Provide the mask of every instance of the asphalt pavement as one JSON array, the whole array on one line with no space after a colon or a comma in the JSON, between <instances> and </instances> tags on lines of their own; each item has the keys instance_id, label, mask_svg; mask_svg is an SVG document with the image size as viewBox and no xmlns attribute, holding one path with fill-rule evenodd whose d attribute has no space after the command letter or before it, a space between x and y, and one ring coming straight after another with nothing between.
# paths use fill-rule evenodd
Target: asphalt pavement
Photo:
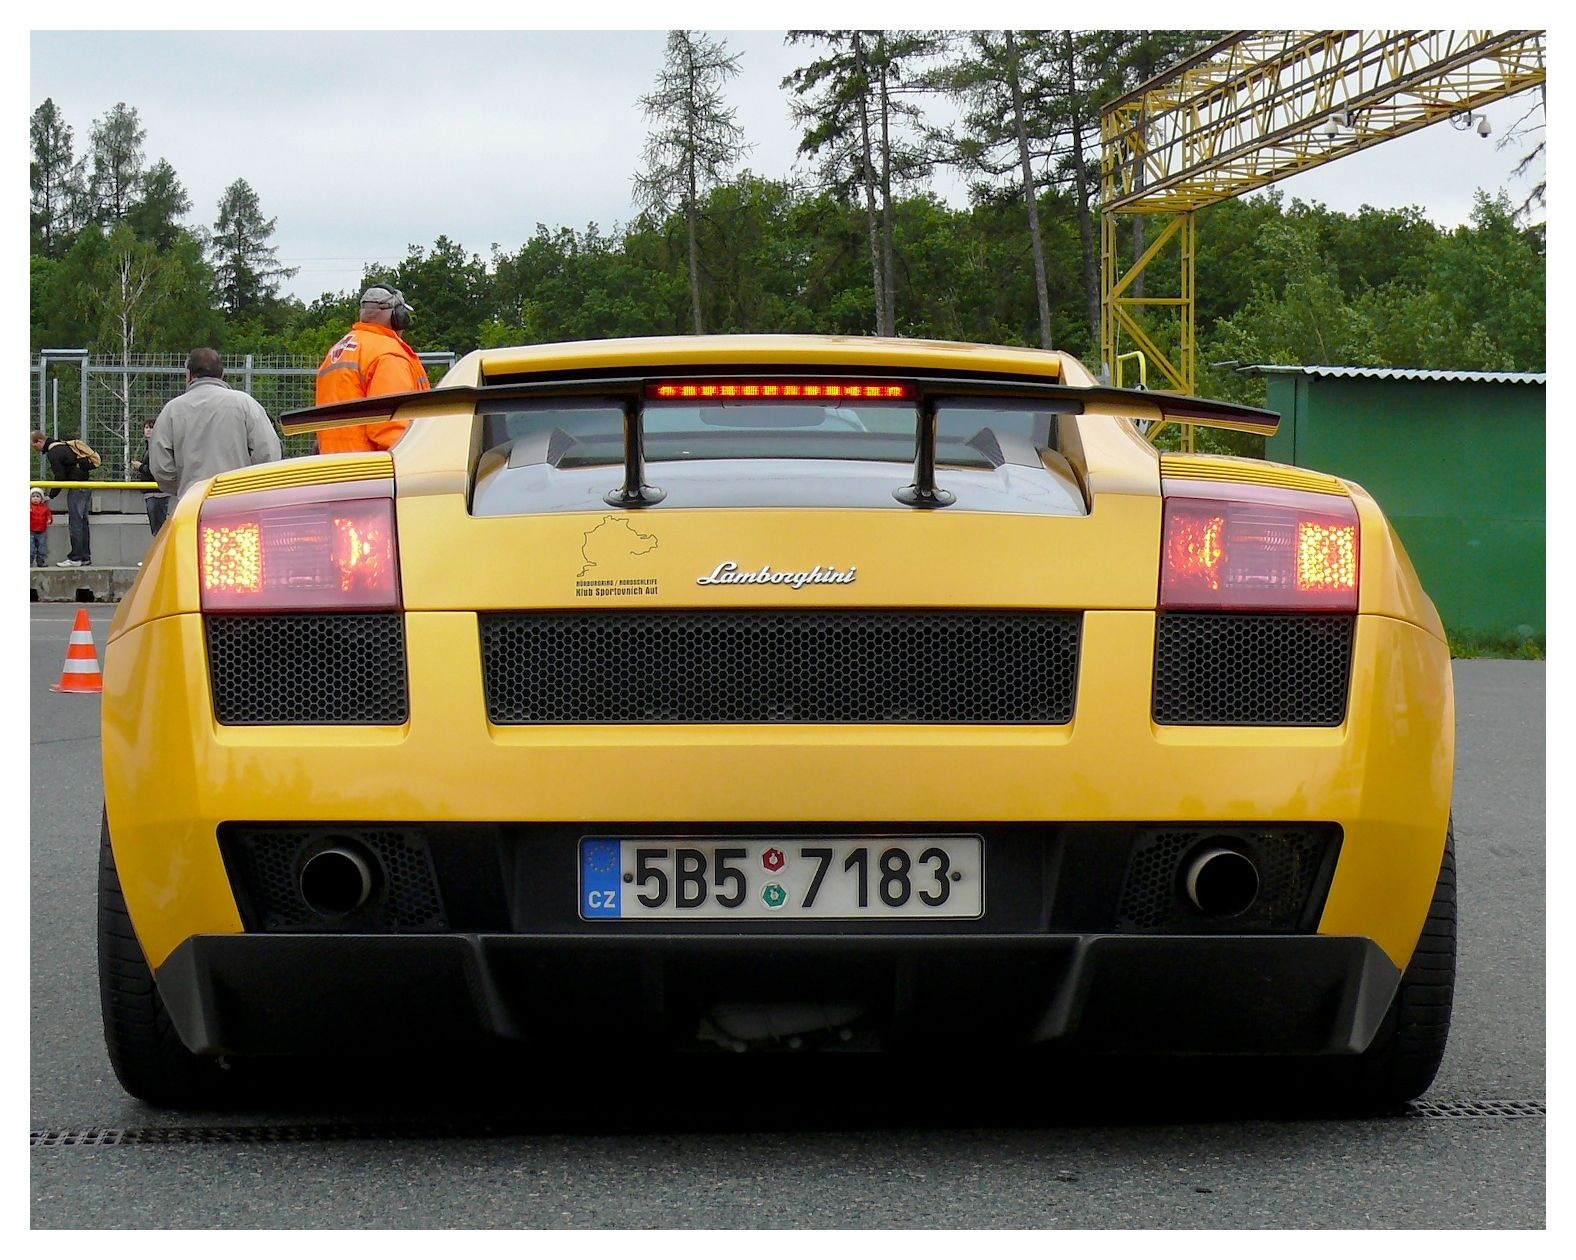
<instances>
[{"instance_id":1,"label":"asphalt pavement","mask_svg":"<svg viewBox=\"0 0 1576 1260\"><path fill-rule=\"evenodd\" d=\"M308 1076L282 1074L243 1110L183 1115L148 1108L122 1093L105 1058L97 1006L93 911L100 793L98 698L55 694L75 606L31 607L31 1224L36 1228L172 1227L901 1228L1540 1228L1545 1224L1545 946L1544 665L1535 662L1457 661L1458 753L1455 815L1461 916L1458 994L1448 1053L1424 1105L1403 1116L1356 1119L1307 1117L1260 1101L1243 1107L1190 1098L1187 1080L1150 1111L1092 1112L1082 1082L1047 1081L1047 1107L990 1089L962 1064L956 1078L919 1080L727 1062L715 1079L649 1079L585 1070L552 1077L423 1061L387 1065L330 1063ZM112 607L89 607L101 652Z\"/></svg>"}]
</instances>

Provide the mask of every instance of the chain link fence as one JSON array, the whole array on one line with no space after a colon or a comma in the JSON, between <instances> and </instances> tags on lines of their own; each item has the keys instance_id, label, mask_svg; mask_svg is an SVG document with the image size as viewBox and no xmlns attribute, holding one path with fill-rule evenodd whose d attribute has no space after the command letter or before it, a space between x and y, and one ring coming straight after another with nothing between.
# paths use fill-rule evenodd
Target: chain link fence
<instances>
[{"instance_id":1,"label":"chain link fence","mask_svg":"<svg viewBox=\"0 0 1576 1260\"><path fill-rule=\"evenodd\" d=\"M93 479L108 481L134 480L129 465L144 452L143 425L152 422L167 401L186 389L185 354L139 354L110 362L93 358L87 351L70 349L41 351L31 369L31 427L58 438L86 440L103 459ZM226 356L226 383L252 395L275 421L284 412L313 406L317 361L300 356L270 355ZM452 352L428 352L420 355L434 385L457 358ZM315 454L315 435L305 434L282 439L285 458ZM45 461L37 459L36 479L48 479Z\"/></svg>"}]
</instances>

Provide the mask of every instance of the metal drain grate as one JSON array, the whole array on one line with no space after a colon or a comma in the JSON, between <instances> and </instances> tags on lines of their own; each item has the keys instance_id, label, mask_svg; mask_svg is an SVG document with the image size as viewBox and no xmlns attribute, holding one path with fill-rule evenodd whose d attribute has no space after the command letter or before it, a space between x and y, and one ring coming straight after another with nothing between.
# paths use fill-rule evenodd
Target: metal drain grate
<instances>
[{"instance_id":1,"label":"metal drain grate","mask_svg":"<svg viewBox=\"0 0 1576 1260\"><path fill-rule=\"evenodd\" d=\"M258 1144L350 1141L413 1140L496 1136L499 1132L487 1126L466 1127L443 1124L356 1123L228 1127L214 1126L160 1127L117 1129L57 1129L31 1132L30 1147L87 1147L133 1145L229 1144Z\"/></svg>"},{"instance_id":2,"label":"metal drain grate","mask_svg":"<svg viewBox=\"0 0 1576 1260\"><path fill-rule=\"evenodd\" d=\"M481 1124L471 1126L390 1122L386 1123L342 1123L236 1127L204 1126L109 1129L54 1129L30 1132L30 1147L88 1147L138 1145L244 1144L496 1138L509 1135L512 1130ZM1547 1106L1543 1100L1477 1100L1467 1101L1422 1099L1407 1105L1395 1118L1434 1119L1545 1119Z\"/></svg>"},{"instance_id":3,"label":"metal drain grate","mask_svg":"<svg viewBox=\"0 0 1576 1260\"><path fill-rule=\"evenodd\" d=\"M1430 1119L1525 1118L1546 1118L1546 1103L1541 1100L1495 1100L1461 1101L1422 1099L1409 1104L1404 1114L1412 1117Z\"/></svg>"}]
</instances>

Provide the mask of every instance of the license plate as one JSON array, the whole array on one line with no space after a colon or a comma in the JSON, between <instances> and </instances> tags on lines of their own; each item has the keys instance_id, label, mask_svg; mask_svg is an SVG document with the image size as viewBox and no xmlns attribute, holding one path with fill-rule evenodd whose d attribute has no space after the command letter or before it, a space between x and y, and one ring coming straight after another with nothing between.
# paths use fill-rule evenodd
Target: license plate
<instances>
[{"instance_id":1,"label":"license plate","mask_svg":"<svg viewBox=\"0 0 1576 1260\"><path fill-rule=\"evenodd\" d=\"M580 844L580 912L583 919L923 919L978 918L983 912L983 843L977 834L915 837L867 836L854 837L650 838L585 837Z\"/></svg>"}]
</instances>

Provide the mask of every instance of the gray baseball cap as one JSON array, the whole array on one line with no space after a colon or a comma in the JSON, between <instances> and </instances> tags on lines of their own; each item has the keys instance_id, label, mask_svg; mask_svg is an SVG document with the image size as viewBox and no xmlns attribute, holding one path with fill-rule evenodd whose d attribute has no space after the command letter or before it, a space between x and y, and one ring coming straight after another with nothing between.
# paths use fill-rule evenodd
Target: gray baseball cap
<instances>
[{"instance_id":1,"label":"gray baseball cap","mask_svg":"<svg viewBox=\"0 0 1576 1260\"><path fill-rule=\"evenodd\" d=\"M391 309L403 305L408 310L414 310L412 304L407 301L401 291L391 286L377 284L367 288L361 297L361 305Z\"/></svg>"}]
</instances>

